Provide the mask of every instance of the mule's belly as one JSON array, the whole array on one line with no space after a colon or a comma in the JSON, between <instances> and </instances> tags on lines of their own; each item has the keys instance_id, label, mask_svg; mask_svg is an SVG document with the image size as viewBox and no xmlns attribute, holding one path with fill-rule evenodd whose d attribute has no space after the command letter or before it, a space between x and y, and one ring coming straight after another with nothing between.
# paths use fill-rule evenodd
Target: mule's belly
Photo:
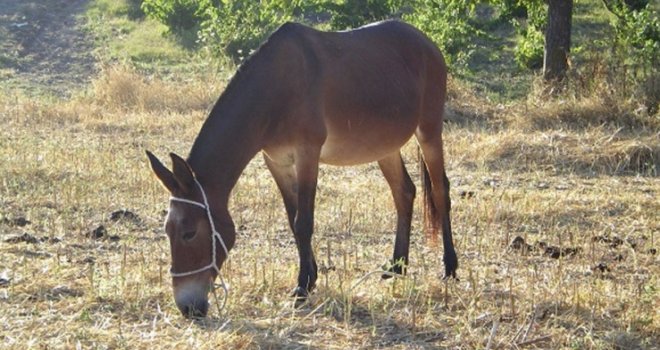
<instances>
[{"instance_id":1,"label":"mule's belly","mask_svg":"<svg viewBox=\"0 0 660 350\"><path fill-rule=\"evenodd\" d=\"M396 151L403 146L405 142L388 145L388 147L384 147L381 145L377 145L378 149L367 149L368 145L348 143L327 143L322 147L320 159L321 163L339 166L346 166L362 164L377 161Z\"/></svg>"},{"instance_id":2,"label":"mule's belly","mask_svg":"<svg viewBox=\"0 0 660 350\"><path fill-rule=\"evenodd\" d=\"M359 125L354 125L349 118L343 126L333 125L328 125L328 131L326 140L322 147L320 157L320 162L327 164L344 166L347 165L354 165L377 161L397 151L410 139L414 132L416 125L406 125L382 123L377 125L366 123Z\"/></svg>"}]
</instances>

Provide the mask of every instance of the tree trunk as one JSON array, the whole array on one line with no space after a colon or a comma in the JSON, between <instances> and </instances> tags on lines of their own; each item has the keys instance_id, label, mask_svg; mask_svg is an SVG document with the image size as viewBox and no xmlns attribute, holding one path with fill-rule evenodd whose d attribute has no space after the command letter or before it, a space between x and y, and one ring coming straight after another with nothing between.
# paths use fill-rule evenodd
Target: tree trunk
<instances>
[{"instance_id":1,"label":"tree trunk","mask_svg":"<svg viewBox=\"0 0 660 350\"><path fill-rule=\"evenodd\" d=\"M568 67L568 57L570 49L571 25L572 18L573 0L548 0L549 7L548 12L548 24L545 36L545 44L544 57L543 76L546 81L559 81L565 78Z\"/></svg>"}]
</instances>

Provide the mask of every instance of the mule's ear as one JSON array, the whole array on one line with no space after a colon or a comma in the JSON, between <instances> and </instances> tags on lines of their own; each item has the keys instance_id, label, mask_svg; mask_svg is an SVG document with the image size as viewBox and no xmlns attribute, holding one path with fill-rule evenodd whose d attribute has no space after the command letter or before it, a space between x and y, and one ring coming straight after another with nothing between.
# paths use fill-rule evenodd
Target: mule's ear
<instances>
[{"instance_id":1,"label":"mule's ear","mask_svg":"<svg viewBox=\"0 0 660 350\"><path fill-rule=\"evenodd\" d=\"M178 184L180 189L185 193L189 193L193 189L194 183L194 175L192 170L188 163L181 157L174 153L169 153L172 160L174 177Z\"/></svg>"},{"instance_id":2,"label":"mule's ear","mask_svg":"<svg viewBox=\"0 0 660 350\"><path fill-rule=\"evenodd\" d=\"M176 180L173 173L163 165L157 157L147 150L146 153L149 159L151 168L162 184L166 189L173 193L179 188Z\"/></svg>"}]
</instances>

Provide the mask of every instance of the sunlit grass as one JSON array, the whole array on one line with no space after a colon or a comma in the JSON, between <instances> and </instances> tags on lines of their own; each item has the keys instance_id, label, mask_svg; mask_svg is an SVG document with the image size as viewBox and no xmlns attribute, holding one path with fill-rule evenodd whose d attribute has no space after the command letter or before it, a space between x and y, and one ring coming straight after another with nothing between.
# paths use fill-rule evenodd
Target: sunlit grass
<instances>
[{"instance_id":1,"label":"sunlit grass","mask_svg":"<svg viewBox=\"0 0 660 350\"><path fill-rule=\"evenodd\" d=\"M226 309L219 315L213 306L207 320L197 324L181 317L173 303L168 272L170 256L162 225L167 196L149 170L143 150L149 149L164 157L170 150L185 156L211 105L222 88L222 82L174 83L145 78L126 67L107 67L86 92L68 101L31 99L17 95L0 97L0 186L0 277L9 281L0 288L0 338L4 348L17 349L43 347L76 348L484 348L490 342L492 348L650 348L658 343L658 287L657 240L660 184L657 177L658 151L657 129L641 124L610 126L587 120L575 124L553 112L552 104L525 110L524 105L493 106L474 100L473 116L463 104L471 100L468 92L452 86L450 110L456 117L444 127L453 202L452 216L460 262L459 281L441 281L442 265L440 247L433 247L423 238L418 203L414 215L410 273L406 278L383 282L375 271L390 258L394 240L395 212L387 185L375 164L346 168L322 166L318 191L314 247L321 271L317 289L306 306L296 311L289 297L297 272L297 256L277 188L259 156L249 165L235 189L230 205L240 236L223 273L231 289ZM509 246L518 235L533 247L541 241L560 250L574 248L577 253L554 259L541 248L522 252ZM403 150L412 178L418 183L417 147L412 141ZM109 214L124 208L136 213L140 220L111 221ZM86 234L102 225L119 240L88 238ZM44 241L11 243L7 240L25 233ZM557 122L538 127L541 118L559 118ZM25 227L14 223L19 217L31 221ZM606 114L604 120L619 120Z\"/></svg>"}]
</instances>

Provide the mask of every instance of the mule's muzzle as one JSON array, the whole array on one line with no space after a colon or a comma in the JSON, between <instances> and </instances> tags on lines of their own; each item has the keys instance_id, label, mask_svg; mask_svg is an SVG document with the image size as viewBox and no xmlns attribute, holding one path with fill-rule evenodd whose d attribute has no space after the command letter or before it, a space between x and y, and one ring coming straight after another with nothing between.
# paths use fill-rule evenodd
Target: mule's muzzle
<instances>
[{"instance_id":1,"label":"mule's muzzle","mask_svg":"<svg viewBox=\"0 0 660 350\"><path fill-rule=\"evenodd\" d=\"M187 283L187 284L175 286L175 303L182 314L187 318L202 318L206 317L209 308L208 295L209 286L202 283Z\"/></svg>"},{"instance_id":2,"label":"mule's muzzle","mask_svg":"<svg viewBox=\"0 0 660 350\"><path fill-rule=\"evenodd\" d=\"M206 317L208 310L208 305L209 307L208 301L204 300L196 300L190 303L185 303L181 304L177 303L177 306L183 315L187 318L191 319L202 318Z\"/></svg>"}]
</instances>

